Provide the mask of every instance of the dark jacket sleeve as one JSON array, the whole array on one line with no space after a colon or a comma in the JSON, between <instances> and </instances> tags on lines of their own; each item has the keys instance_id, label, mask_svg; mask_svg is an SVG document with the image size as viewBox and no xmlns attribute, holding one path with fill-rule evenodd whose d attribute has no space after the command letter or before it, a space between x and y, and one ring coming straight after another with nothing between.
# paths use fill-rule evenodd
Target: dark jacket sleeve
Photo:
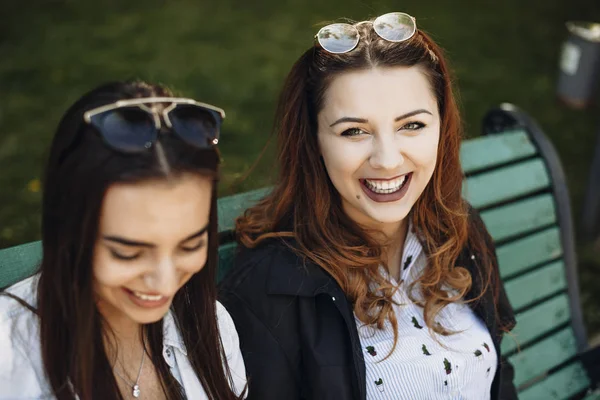
<instances>
[{"instance_id":1,"label":"dark jacket sleeve","mask_svg":"<svg viewBox=\"0 0 600 400\"><path fill-rule=\"evenodd\" d=\"M508 359L502 356L501 363L502 363L500 383L500 395L499 400L518 400L517 390L514 384L514 368ZM513 310L505 291L503 283L498 274L499 286L499 295L498 297L499 311L501 322L507 329L512 330L516 324ZM496 267L496 271L498 271L496 259L495 263ZM494 257L496 257L495 252L494 248Z\"/></svg>"},{"instance_id":2,"label":"dark jacket sleeve","mask_svg":"<svg viewBox=\"0 0 600 400\"><path fill-rule=\"evenodd\" d=\"M507 295L499 272L499 266L494 242L477 210L470 208L470 214L473 225L477 233L482 235L490 254L492 269L493 267L491 284L497 292L496 298L497 322L499 327L505 331L509 331L513 329L516 323L514 312ZM507 358L501 357L500 395L498 400L518 400L517 390L513 383L514 379L514 368Z\"/></svg>"},{"instance_id":3,"label":"dark jacket sleeve","mask_svg":"<svg viewBox=\"0 0 600 400\"><path fill-rule=\"evenodd\" d=\"M236 327L240 340L240 345L248 377L248 400L276 400L287 399L291 400L300 399L293 372L285 353L270 329L253 311L245 301L234 293L221 289L219 299L231 315Z\"/></svg>"}]
</instances>

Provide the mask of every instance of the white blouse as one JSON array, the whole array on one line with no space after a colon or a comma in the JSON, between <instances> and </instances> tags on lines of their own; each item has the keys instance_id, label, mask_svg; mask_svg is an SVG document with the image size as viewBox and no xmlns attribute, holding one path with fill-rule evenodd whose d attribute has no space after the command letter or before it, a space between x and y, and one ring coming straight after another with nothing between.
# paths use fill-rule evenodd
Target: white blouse
<instances>
[{"instance_id":1,"label":"white blouse","mask_svg":"<svg viewBox=\"0 0 600 400\"><path fill-rule=\"evenodd\" d=\"M466 304L453 303L445 307L436 319L444 328L457 333L447 336L431 333L424 322L423 309L410 300L407 293L410 283L419 277L426 265L426 254L410 226L403 250L401 273L402 280L400 286L393 278L389 278L394 285L399 287L392 299L400 305L393 305L398 323L398 342L392 354L386 359L393 345L394 333L388 320L382 330L364 325L355 317L364 356L366 371L367 400L377 399L480 400L490 399L491 385L496 371L497 357L490 334L485 325ZM412 297L421 298L416 286Z\"/></svg>"},{"instance_id":2,"label":"white blouse","mask_svg":"<svg viewBox=\"0 0 600 400\"><path fill-rule=\"evenodd\" d=\"M52 398L50 386L46 379L41 357L38 317L9 296L0 296L0 399L29 399ZM208 399L208 398L187 357L187 351L170 311L164 318L164 331L163 356L172 374L183 388L188 399ZM241 393L246 384L246 373L239 345L238 335L231 317L223 306L217 301L217 316L220 335L233 380L232 387L235 393ZM37 306L36 292L38 276L37 275L20 282L7 289L8 292L24 300L33 307ZM143 385L141 385L142 395L143 397Z\"/></svg>"}]
</instances>

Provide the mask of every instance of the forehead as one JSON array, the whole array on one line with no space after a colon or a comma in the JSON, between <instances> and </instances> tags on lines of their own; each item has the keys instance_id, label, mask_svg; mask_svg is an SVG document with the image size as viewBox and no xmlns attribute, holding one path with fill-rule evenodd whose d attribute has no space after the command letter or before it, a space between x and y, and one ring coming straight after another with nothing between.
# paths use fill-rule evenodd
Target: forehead
<instances>
[{"instance_id":1,"label":"forehead","mask_svg":"<svg viewBox=\"0 0 600 400\"><path fill-rule=\"evenodd\" d=\"M437 115L437 100L431 86L429 79L419 66L410 67L380 67L343 73L333 79L325 94L322 112L330 115L333 119L343 116L361 116L390 114L396 116L417 109L424 108Z\"/></svg>"},{"instance_id":2,"label":"forehead","mask_svg":"<svg viewBox=\"0 0 600 400\"><path fill-rule=\"evenodd\" d=\"M209 221L212 187L212 180L208 177L190 174L179 177L173 180L152 180L135 183L121 183L110 186L105 196L100 217L100 234L107 235L116 235L141 241L146 241L156 244L164 242L176 242L185 238L203 228Z\"/></svg>"}]
</instances>

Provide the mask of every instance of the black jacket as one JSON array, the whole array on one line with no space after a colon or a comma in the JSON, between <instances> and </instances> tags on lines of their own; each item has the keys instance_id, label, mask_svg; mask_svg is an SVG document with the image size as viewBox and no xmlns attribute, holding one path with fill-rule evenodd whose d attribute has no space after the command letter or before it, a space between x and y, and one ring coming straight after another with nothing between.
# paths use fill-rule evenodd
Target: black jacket
<instances>
[{"instance_id":1,"label":"black jacket","mask_svg":"<svg viewBox=\"0 0 600 400\"><path fill-rule=\"evenodd\" d=\"M253 249L241 248L236 258L235 265L220 285L220 299L233 318L240 338L240 343L249 379L249 400L292 400L296 399L335 400L366 400L365 366L352 306L339 286L323 269L308 261L304 262L282 240L271 240ZM480 300L469 303L475 312L485 323L493 339L497 354L500 354L500 344L502 337L494 308L492 292L488 290ZM491 400L518 399L513 383L513 367L501 357L491 389ZM456 263L467 268L473 277L473 288L467 296L472 298L481 286L477 264L478 254L472 254L467 246ZM514 314L502 287L499 298L499 315L503 325L514 326ZM482 234L493 251L493 243L478 215L474 211L471 220L478 234ZM497 262L494 258L495 277L499 281Z\"/></svg>"}]
</instances>

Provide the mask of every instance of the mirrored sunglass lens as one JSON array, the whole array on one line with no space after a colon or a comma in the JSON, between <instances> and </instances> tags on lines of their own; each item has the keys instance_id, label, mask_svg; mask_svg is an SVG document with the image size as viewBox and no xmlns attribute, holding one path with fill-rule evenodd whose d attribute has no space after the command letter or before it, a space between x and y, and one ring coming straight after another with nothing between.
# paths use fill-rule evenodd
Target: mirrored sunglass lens
<instances>
[{"instance_id":1,"label":"mirrored sunglass lens","mask_svg":"<svg viewBox=\"0 0 600 400\"><path fill-rule=\"evenodd\" d=\"M359 40L359 35L357 29L351 25L343 23L331 24L321 29L318 33L317 38L322 48L332 53L345 53L355 48Z\"/></svg>"},{"instance_id":2,"label":"mirrored sunglass lens","mask_svg":"<svg viewBox=\"0 0 600 400\"><path fill-rule=\"evenodd\" d=\"M157 132L152 116L148 113L136 107L112 110L92 117L92 123L101 133L105 141L111 146L119 150L127 152L137 152L149 148L156 139Z\"/></svg>"},{"instance_id":3,"label":"mirrored sunglass lens","mask_svg":"<svg viewBox=\"0 0 600 400\"><path fill-rule=\"evenodd\" d=\"M219 138L219 122L216 115L210 111L193 105L179 105L168 115L176 134L189 144L202 148L210 147L214 144L213 140Z\"/></svg>"},{"instance_id":4,"label":"mirrored sunglass lens","mask_svg":"<svg viewBox=\"0 0 600 400\"><path fill-rule=\"evenodd\" d=\"M416 30L415 22L409 15L402 13L389 13L377 18L373 23L373 27L377 34L384 39L389 41L396 42L407 40L413 36Z\"/></svg>"}]
</instances>

